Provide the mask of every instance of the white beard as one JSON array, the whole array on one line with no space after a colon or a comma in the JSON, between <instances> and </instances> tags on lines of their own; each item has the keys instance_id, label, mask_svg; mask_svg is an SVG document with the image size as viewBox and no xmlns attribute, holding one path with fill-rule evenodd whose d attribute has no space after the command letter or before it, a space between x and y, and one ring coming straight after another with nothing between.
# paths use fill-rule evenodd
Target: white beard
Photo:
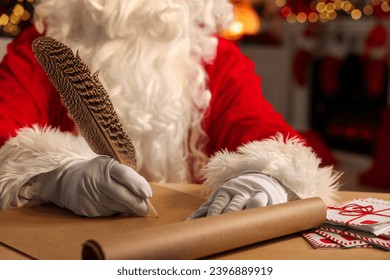
<instances>
[{"instance_id":1,"label":"white beard","mask_svg":"<svg viewBox=\"0 0 390 280\"><path fill-rule=\"evenodd\" d=\"M224 14L230 15L231 6L227 1L215 0L83 0L43 0L36 6L37 27L42 26L41 18L49 24L45 34L61 40L74 50L79 50L81 58L89 65L92 71L100 70L99 77L111 98L119 118L133 142L137 152L138 171L149 181L162 182L186 182L199 180L199 171L208 159L205 153L207 137L201 126L202 118L210 99L210 93L207 89L205 72L202 63L209 62L215 57L216 39L210 36L220 25L228 22L220 16Z\"/></svg>"}]
</instances>

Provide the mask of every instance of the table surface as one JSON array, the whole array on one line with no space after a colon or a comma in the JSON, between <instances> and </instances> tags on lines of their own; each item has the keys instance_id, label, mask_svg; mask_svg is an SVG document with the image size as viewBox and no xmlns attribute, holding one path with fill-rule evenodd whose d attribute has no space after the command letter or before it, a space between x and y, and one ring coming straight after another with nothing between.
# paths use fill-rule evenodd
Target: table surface
<instances>
[{"instance_id":1,"label":"table surface","mask_svg":"<svg viewBox=\"0 0 390 280\"><path fill-rule=\"evenodd\" d=\"M390 252L375 248L330 249L315 249L298 233L278 238L226 252L207 257L207 259L223 260L244 259L253 259L284 260L290 259L299 260L330 260L347 259L351 260L364 259L378 260L383 259L390 259ZM340 197L339 201L346 201L353 198L364 198L371 197L390 201L390 193L353 192L340 192ZM23 260L32 258L0 242L0 260ZM202 197L198 185L191 185L167 184L159 184L168 188L198 197Z\"/></svg>"}]
</instances>

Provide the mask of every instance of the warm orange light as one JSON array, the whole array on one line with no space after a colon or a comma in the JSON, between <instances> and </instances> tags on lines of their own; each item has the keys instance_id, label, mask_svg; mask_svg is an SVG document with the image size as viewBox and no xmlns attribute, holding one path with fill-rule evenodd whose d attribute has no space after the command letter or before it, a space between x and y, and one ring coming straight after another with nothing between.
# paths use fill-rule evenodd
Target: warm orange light
<instances>
[{"instance_id":1,"label":"warm orange light","mask_svg":"<svg viewBox=\"0 0 390 280\"><path fill-rule=\"evenodd\" d=\"M326 9L326 4L322 2L319 2L316 7L316 9L319 13L323 13Z\"/></svg>"},{"instance_id":2,"label":"warm orange light","mask_svg":"<svg viewBox=\"0 0 390 280\"><path fill-rule=\"evenodd\" d=\"M278 2L278 7L280 7L280 12L282 16L286 18L287 22L292 23L298 22L303 23L307 21L312 22L318 22L316 21L325 22L335 20L340 12L349 14L353 20L358 20L365 16L370 16L374 14L374 8L379 5L382 11L386 13L390 13L390 0L366 0L365 6L360 7L363 1L341 0L315 0L307 1L308 8L312 12L304 13L295 10L287 4L283 5L280 5L286 1L279 0L281 1L274 0ZM356 2L360 2L357 5Z\"/></svg>"},{"instance_id":3,"label":"warm orange light","mask_svg":"<svg viewBox=\"0 0 390 280\"><path fill-rule=\"evenodd\" d=\"M389 12L390 10L390 6L388 2L382 2L381 7L382 11L385 12Z\"/></svg>"},{"instance_id":4,"label":"warm orange light","mask_svg":"<svg viewBox=\"0 0 390 280\"><path fill-rule=\"evenodd\" d=\"M244 33L252 35L257 33L260 29L260 19L258 15L254 9L251 4L250 4L242 3L244 4L239 4L234 7L234 12L236 20L242 23L244 27Z\"/></svg>"},{"instance_id":5,"label":"warm orange light","mask_svg":"<svg viewBox=\"0 0 390 280\"><path fill-rule=\"evenodd\" d=\"M9 20L12 24L17 25L20 21L20 17L17 15L13 13L12 13L9 18Z\"/></svg>"},{"instance_id":6,"label":"warm orange light","mask_svg":"<svg viewBox=\"0 0 390 280\"><path fill-rule=\"evenodd\" d=\"M275 0L275 5L278 7L282 7L286 5L286 0Z\"/></svg>"},{"instance_id":7,"label":"warm orange light","mask_svg":"<svg viewBox=\"0 0 390 280\"><path fill-rule=\"evenodd\" d=\"M362 12L360 10L356 9L354 9L351 13L351 17L355 20L357 20L361 18L362 14Z\"/></svg>"},{"instance_id":8,"label":"warm orange light","mask_svg":"<svg viewBox=\"0 0 390 280\"><path fill-rule=\"evenodd\" d=\"M334 2L334 6L336 10L340 10L342 9L343 1L341 0L335 0Z\"/></svg>"},{"instance_id":9,"label":"warm orange light","mask_svg":"<svg viewBox=\"0 0 390 280\"><path fill-rule=\"evenodd\" d=\"M24 9L22 5L18 4L17 3L13 9L13 13L18 16L20 16L24 13Z\"/></svg>"},{"instance_id":10,"label":"warm orange light","mask_svg":"<svg viewBox=\"0 0 390 280\"><path fill-rule=\"evenodd\" d=\"M287 22L292 24L296 22L297 21L296 16L296 14L292 13L287 17L286 21L287 19Z\"/></svg>"},{"instance_id":11,"label":"warm orange light","mask_svg":"<svg viewBox=\"0 0 390 280\"><path fill-rule=\"evenodd\" d=\"M363 13L368 16L372 15L374 11L372 6L368 5L366 5L363 9Z\"/></svg>"},{"instance_id":12,"label":"warm orange light","mask_svg":"<svg viewBox=\"0 0 390 280\"><path fill-rule=\"evenodd\" d=\"M307 14L303 12L299 12L301 13L298 13L296 18L297 22L302 23L306 21L307 19Z\"/></svg>"},{"instance_id":13,"label":"warm orange light","mask_svg":"<svg viewBox=\"0 0 390 280\"><path fill-rule=\"evenodd\" d=\"M245 35L252 35L257 34L260 30L260 18L256 12L253 8L251 4L247 3L239 3L235 4L233 8L235 19L234 21L228 29L222 32L222 36L232 40L238 40L241 36Z\"/></svg>"},{"instance_id":14,"label":"warm orange light","mask_svg":"<svg viewBox=\"0 0 390 280\"><path fill-rule=\"evenodd\" d=\"M319 19L319 17L317 13L315 12L311 12L308 16L308 18L309 22L313 23L318 21Z\"/></svg>"},{"instance_id":15,"label":"warm orange light","mask_svg":"<svg viewBox=\"0 0 390 280\"><path fill-rule=\"evenodd\" d=\"M22 20L25 21L30 20L28 19L32 16L31 15L27 10L24 10L24 12L22 16L21 17Z\"/></svg>"},{"instance_id":16,"label":"warm orange light","mask_svg":"<svg viewBox=\"0 0 390 280\"><path fill-rule=\"evenodd\" d=\"M0 17L0 26L4 26L8 24L9 20L9 19L8 15L4 14L3 13Z\"/></svg>"}]
</instances>

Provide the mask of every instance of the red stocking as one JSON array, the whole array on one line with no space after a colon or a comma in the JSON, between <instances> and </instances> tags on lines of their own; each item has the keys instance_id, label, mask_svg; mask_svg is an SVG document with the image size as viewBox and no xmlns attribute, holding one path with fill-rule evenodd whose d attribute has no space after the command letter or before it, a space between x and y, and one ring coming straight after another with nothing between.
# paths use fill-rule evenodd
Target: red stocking
<instances>
[{"instance_id":1,"label":"red stocking","mask_svg":"<svg viewBox=\"0 0 390 280\"><path fill-rule=\"evenodd\" d=\"M307 71L308 65L309 65L312 58L312 54L309 52L303 49L299 49L294 56L292 65L293 67L292 72L293 70L293 76L296 83L300 86L304 86L306 83L307 75Z\"/></svg>"},{"instance_id":2,"label":"red stocking","mask_svg":"<svg viewBox=\"0 0 390 280\"><path fill-rule=\"evenodd\" d=\"M295 81L298 86L305 86L307 81L307 71L308 67L311 62L312 58L312 51L314 44L314 36L313 31L310 27L305 29L302 36L299 37L297 43L297 50L293 58L292 64L292 68L293 76Z\"/></svg>"},{"instance_id":3,"label":"red stocking","mask_svg":"<svg viewBox=\"0 0 390 280\"><path fill-rule=\"evenodd\" d=\"M382 122L377 134L376 139L375 146L375 150L372 167L368 171L361 174L360 180L363 184L375 187L385 188L390 189L390 107L387 107L384 113L382 118Z\"/></svg>"},{"instance_id":4,"label":"red stocking","mask_svg":"<svg viewBox=\"0 0 390 280\"><path fill-rule=\"evenodd\" d=\"M384 26L378 25L371 30L366 39L366 43L364 53L363 55L364 71L367 93L372 97L377 97L383 92L385 85L386 71L388 58L387 47L386 49L387 41L387 32Z\"/></svg>"},{"instance_id":5,"label":"red stocking","mask_svg":"<svg viewBox=\"0 0 390 280\"><path fill-rule=\"evenodd\" d=\"M324 60L320 68L320 74L323 93L328 96L333 96L339 91L340 87L340 80L339 76L343 61L348 51L349 43L346 39L345 35L336 30L332 30L330 34L326 43L326 48L325 48L327 52Z\"/></svg>"},{"instance_id":6,"label":"red stocking","mask_svg":"<svg viewBox=\"0 0 390 280\"><path fill-rule=\"evenodd\" d=\"M324 61L321 66L320 71L321 82L323 91L324 94L328 96L332 96L336 94L339 89L340 85L339 80L339 72L342 65L342 60L335 56L331 56L329 55L325 57Z\"/></svg>"}]
</instances>

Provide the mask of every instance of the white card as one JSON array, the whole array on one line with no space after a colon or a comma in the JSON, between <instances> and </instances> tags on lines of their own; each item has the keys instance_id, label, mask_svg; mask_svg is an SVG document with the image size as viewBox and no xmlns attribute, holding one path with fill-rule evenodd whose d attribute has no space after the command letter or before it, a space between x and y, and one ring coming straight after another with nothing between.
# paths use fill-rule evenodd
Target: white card
<instances>
[{"instance_id":1,"label":"white card","mask_svg":"<svg viewBox=\"0 0 390 280\"><path fill-rule=\"evenodd\" d=\"M343 246L343 247L350 248L354 248L358 247L359 248L366 247L370 247L370 244L365 241L352 237L339 234L334 232L330 232L321 230L315 230L315 232Z\"/></svg>"},{"instance_id":2,"label":"white card","mask_svg":"<svg viewBox=\"0 0 390 280\"><path fill-rule=\"evenodd\" d=\"M319 234L312 231L308 232L306 232L302 234L305 239L309 242L311 246L317 249L326 248L342 248L343 246Z\"/></svg>"},{"instance_id":3,"label":"white card","mask_svg":"<svg viewBox=\"0 0 390 280\"><path fill-rule=\"evenodd\" d=\"M354 199L332 207L328 207L327 214L327 222L330 223L342 225L372 233L378 235L384 232L388 232L390 229L390 202L371 198L366 199Z\"/></svg>"},{"instance_id":4,"label":"white card","mask_svg":"<svg viewBox=\"0 0 390 280\"><path fill-rule=\"evenodd\" d=\"M367 242L368 243L373 245L373 246L381 248L386 250L390 250L390 239L382 236L375 236L374 234L358 230L337 225L325 224L324 224L318 228L321 230L335 233L359 239Z\"/></svg>"}]
</instances>

